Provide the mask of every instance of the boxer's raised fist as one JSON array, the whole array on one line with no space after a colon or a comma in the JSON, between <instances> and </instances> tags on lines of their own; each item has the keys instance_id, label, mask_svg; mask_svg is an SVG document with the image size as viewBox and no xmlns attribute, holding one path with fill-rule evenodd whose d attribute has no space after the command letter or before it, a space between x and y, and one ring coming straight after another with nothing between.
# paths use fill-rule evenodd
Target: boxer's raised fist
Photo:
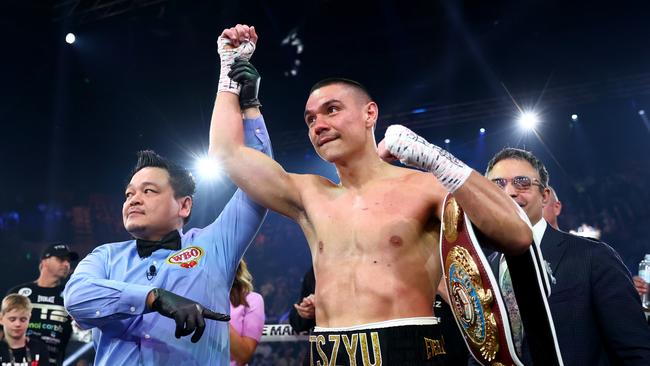
<instances>
[{"instance_id":1,"label":"boxer's raised fist","mask_svg":"<svg viewBox=\"0 0 650 366\"><path fill-rule=\"evenodd\" d=\"M236 59L248 61L253 55L258 37L254 27L250 27L246 25L239 24L234 27L225 29L222 33L217 42L219 55L221 60L220 71L220 75L218 89L219 92L225 91L237 94L240 92L240 85L228 76L231 70L232 65Z\"/></svg>"}]
</instances>

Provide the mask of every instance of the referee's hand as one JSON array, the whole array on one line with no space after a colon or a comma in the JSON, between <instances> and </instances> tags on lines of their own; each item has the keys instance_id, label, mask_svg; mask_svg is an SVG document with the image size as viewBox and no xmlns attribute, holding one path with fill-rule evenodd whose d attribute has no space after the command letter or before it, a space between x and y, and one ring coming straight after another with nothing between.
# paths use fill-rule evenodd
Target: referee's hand
<instances>
[{"instance_id":1,"label":"referee's hand","mask_svg":"<svg viewBox=\"0 0 650 366\"><path fill-rule=\"evenodd\" d=\"M191 338L192 343L197 343L205 331L205 318L220 321L230 321L230 316L223 314L214 312L191 300L162 289L156 288L149 293L154 296L150 308L155 311L164 316L175 320L176 324L175 336L178 338L194 333Z\"/></svg>"}]
</instances>

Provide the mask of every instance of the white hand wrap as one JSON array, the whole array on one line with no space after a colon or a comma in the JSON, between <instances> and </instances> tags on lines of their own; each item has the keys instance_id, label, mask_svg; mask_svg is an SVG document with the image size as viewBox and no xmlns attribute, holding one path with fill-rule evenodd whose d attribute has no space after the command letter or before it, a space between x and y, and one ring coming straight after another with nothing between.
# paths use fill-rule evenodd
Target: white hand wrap
<instances>
[{"instance_id":1,"label":"white hand wrap","mask_svg":"<svg viewBox=\"0 0 650 366\"><path fill-rule=\"evenodd\" d=\"M403 164L431 172L449 192L453 193L465 182L471 173L472 169L447 151L433 144L428 143L425 139L419 136L407 128L401 125L392 125L387 128L384 141L385 146L391 154L400 160Z\"/></svg>"},{"instance_id":2,"label":"white hand wrap","mask_svg":"<svg viewBox=\"0 0 650 366\"><path fill-rule=\"evenodd\" d=\"M253 54L255 49L255 44L249 41L242 42L238 47L226 49L226 45L232 44L228 38L220 36L218 40L218 54L220 55L221 63L218 87L218 92L227 91L239 95L240 85L228 77L228 73L231 71L231 67L237 58L245 60L249 60Z\"/></svg>"}]
</instances>

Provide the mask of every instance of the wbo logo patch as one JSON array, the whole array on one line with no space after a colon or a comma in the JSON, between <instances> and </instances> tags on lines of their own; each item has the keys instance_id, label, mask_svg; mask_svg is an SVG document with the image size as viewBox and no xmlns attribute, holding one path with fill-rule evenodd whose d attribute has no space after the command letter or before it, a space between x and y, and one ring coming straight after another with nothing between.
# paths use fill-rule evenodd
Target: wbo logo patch
<instances>
[{"instance_id":1,"label":"wbo logo patch","mask_svg":"<svg viewBox=\"0 0 650 366\"><path fill-rule=\"evenodd\" d=\"M183 268L191 268L195 267L198 263L199 259L204 255L204 251L201 247L191 246L173 254L167 259L167 263L179 265Z\"/></svg>"}]
</instances>

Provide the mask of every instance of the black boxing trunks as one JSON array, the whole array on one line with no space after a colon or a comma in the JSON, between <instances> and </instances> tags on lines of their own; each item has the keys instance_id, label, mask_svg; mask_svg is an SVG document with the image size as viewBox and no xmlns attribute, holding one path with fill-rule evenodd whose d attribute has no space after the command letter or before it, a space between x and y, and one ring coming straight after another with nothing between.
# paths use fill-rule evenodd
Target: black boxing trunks
<instances>
[{"instance_id":1,"label":"black boxing trunks","mask_svg":"<svg viewBox=\"0 0 650 366\"><path fill-rule=\"evenodd\" d=\"M315 327L310 339L310 365L315 366L381 366L396 366L445 365L446 352L444 340L437 325L438 321L436 317L419 317L392 320L342 328L329 328Z\"/></svg>"}]
</instances>

